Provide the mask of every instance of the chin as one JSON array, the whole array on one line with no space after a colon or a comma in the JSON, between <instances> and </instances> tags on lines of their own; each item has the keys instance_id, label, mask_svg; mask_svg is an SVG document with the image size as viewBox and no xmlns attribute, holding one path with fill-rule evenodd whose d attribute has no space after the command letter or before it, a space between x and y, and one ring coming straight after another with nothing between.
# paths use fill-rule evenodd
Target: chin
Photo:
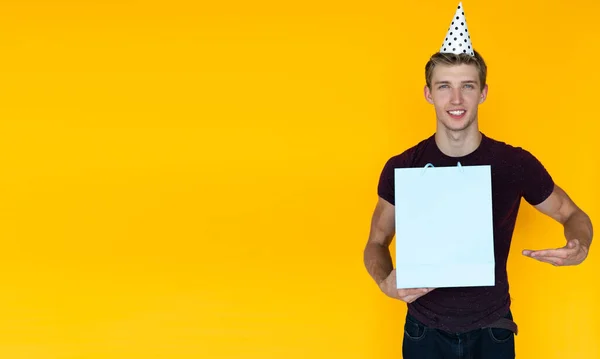
<instances>
[{"instance_id":1,"label":"chin","mask_svg":"<svg viewBox=\"0 0 600 359\"><path fill-rule=\"evenodd\" d=\"M455 123L444 123L444 127L449 130L452 131L463 131L469 128L470 123L466 122L462 123L458 123L454 122Z\"/></svg>"},{"instance_id":2,"label":"chin","mask_svg":"<svg viewBox=\"0 0 600 359\"><path fill-rule=\"evenodd\" d=\"M462 131L468 128L473 123L470 121L461 121L452 120L444 122L444 127L449 130L452 131Z\"/></svg>"}]
</instances>

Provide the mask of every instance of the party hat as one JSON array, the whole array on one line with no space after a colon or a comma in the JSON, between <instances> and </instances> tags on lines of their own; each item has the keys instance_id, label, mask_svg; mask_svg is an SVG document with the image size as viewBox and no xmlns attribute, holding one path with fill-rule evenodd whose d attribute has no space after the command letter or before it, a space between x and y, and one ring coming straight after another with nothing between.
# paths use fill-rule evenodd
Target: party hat
<instances>
[{"instance_id":1,"label":"party hat","mask_svg":"<svg viewBox=\"0 0 600 359\"><path fill-rule=\"evenodd\" d=\"M461 2L460 2L451 23L443 43L440 49L440 52L445 53L449 53L460 54L464 53L473 56L474 52L464 13L464 9Z\"/></svg>"}]
</instances>

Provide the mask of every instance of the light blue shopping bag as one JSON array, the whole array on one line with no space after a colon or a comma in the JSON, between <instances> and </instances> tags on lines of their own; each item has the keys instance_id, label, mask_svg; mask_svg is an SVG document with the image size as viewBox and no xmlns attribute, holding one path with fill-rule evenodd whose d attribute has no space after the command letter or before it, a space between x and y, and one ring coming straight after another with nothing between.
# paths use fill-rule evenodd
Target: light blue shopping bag
<instances>
[{"instance_id":1,"label":"light blue shopping bag","mask_svg":"<svg viewBox=\"0 0 600 359\"><path fill-rule=\"evenodd\" d=\"M459 162L457 166L445 167L435 167L429 164L419 168L395 168L396 255L397 288L426 288L489 286L495 285L495 272L491 179L491 169L489 165L463 166Z\"/></svg>"}]
</instances>

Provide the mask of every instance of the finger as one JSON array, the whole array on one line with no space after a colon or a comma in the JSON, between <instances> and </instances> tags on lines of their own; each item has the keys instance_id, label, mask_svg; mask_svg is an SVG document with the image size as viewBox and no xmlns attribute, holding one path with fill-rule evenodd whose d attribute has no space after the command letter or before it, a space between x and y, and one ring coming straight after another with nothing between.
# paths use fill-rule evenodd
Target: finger
<instances>
[{"instance_id":1,"label":"finger","mask_svg":"<svg viewBox=\"0 0 600 359\"><path fill-rule=\"evenodd\" d=\"M403 298L401 298L401 299L408 303L412 303L413 302L417 299L423 296L425 294L418 294L416 295L407 296Z\"/></svg>"},{"instance_id":2,"label":"finger","mask_svg":"<svg viewBox=\"0 0 600 359\"><path fill-rule=\"evenodd\" d=\"M554 266L557 266L557 264L552 262L552 261L544 259L538 259L539 262L546 263L550 264Z\"/></svg>"},{"instance_id":3,"label":"finger","mask_svg":"<svg viewBox=\"0 0 600 359\"><path fill-rule=\"evenodd\" d=\"M529 254L529 256L536 258L543 257L547 257L566 258L576 253L578 249L571 249L562 248L558 249L551 249L534 251Z\"/></svg>"},{"instance_id":4,"label":"finger","mask_svg":"<svg viewBox=\"0 0 600 359\"><path fill-rule=\"evenodd\" d=\"M407 303L411 303L419 297L416 296L408 296L406 297L400 298Z\"/></svg>"},{"instance_id":5,"label":"finger","mask_svg":"<svg viewBox=\"0 0 600 359\"><path fill-rule=\"evenodd\" d=\"M559 249L551 249L535 250L527 249L522 251L522 254L527 256L538 255L541 253L542 254L547 254L553 252L551 251L556 251Z\"/></svg>"},{"instance_id":6,"label":"finger","mask_svg":"<svg viewBox=\"0 0 600 359\"><path fill-rule=\"evenodd\" d=\"M417 289L414 289L412 293L401 293L399 290L399 295L400 299L408 303L410 303L422 296L433 290L435 288L421 288Z\"/></svg>"},{"instance_id":7,"label":"finger","mask_svg":"<svg viewBox=\"0 0 600 359\"><path fill-rule=\"evenodd\" d=\"M398 292L401 297L410 296L427 293L427 292L431 290L432 289L426 288L411 288L407 289L400 289Z\"/></svg>"},{"instance_id":8,"label":"finger","mask_svg":"<svg viewBox=\"0 0 600 359\"><path fill-rule=\"evenodd\" d=\"M565 259L561 258L546 256L542 257L536 257L532 258L535 259L541 262L543 262L551 264L556 266L560 266L564 264L565 263Z\"/></svg>"}]
</instances>

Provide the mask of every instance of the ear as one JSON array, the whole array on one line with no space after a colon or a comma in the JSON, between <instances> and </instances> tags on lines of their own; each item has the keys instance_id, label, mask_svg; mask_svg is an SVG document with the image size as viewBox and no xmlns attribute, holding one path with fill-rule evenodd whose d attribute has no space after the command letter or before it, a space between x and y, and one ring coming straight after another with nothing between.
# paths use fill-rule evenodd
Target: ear
<instances>
[{"instance_id":1,"label":"ear","mask_svg":"<svg viewBox=\"0 0 600 359\"><path fill-rule=\"evenodd\" d=\"M425 85L424 90L424 95L426 100L431 104L433 104L433 100L431 91L427 85Z\"/></svg>"},{"instance_id":2,"label":"ear","mask_svg":"<svg viewBox=\"0 0 600 359\"><path fill-rule=\"evenodd\" d=\"M488 85L486 84L483 89L481 93L480 99L479 102L480 104L484 102L486 100L488 92Z\"/></svg>"}]
</instances>

